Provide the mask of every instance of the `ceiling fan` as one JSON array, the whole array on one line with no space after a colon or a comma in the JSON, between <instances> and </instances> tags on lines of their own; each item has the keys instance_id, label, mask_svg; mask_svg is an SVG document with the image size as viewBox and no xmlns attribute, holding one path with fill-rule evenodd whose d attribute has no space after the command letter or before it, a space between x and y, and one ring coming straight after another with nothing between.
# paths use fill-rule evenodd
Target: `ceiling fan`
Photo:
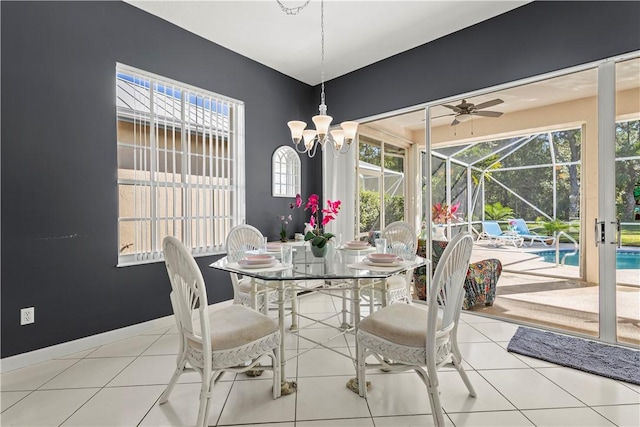
<instances>
[{"instance_id":1,"label":"ceiling fan","mask_svg":"<svg viewBox=\"0 0 640 427\"><path fill-rule=\"evenodd\" d=\"M470 120L473 116L490 117L496 118L501 116L504 113L496 111L479 111L502 103L505 101L497 98L492 100L475 105L476 104L470 103L463 99L461 103L455 106L449 105L441 105L454 111L455 112L438 117L450 116L455 115L454 119L451 124L452 127L460 123Z\"/></svg>"}]
</instances>

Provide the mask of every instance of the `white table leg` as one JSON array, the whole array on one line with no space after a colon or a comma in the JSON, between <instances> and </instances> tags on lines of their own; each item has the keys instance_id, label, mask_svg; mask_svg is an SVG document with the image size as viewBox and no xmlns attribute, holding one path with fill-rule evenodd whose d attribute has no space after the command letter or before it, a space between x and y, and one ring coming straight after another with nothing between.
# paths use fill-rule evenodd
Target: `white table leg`
<instances>
[{"instance_id":1,"label":"white table leg","mask_svg":"<svg viewBox=\"0 0 640 427\"><path fill-rule=\"evenodd\" d=\"M297 289L292 286L290 290L291 300L291 325L290 330L294 331L298 329L298 312L299 308L298 304Z\"/></svg>"},{"instance_id":2,"label":"white table leg","mask_svg":"<svg viewBox=\"0 0 640 427\"><path fill-rule=\"evenodd\" d=\"M385 278L381 280L382 286L380 290L381 294L381 307L383 308L387 306L388 302L388 294L387 279Z\"/></svg>"},{"instance_id":3,"label":"white table leg","mask_svg":"<svg viewBox=\"0 0 640 427\"><path fill-rule=\"evenodd\" d=\"M354 324L355 342L355 353L356 381L358 385L358 392L360 396L364 397L365 389L364 390L365 385L361 378L359 378L359 357L358 359L359 351L359 345L357 337L358 330L358 326L360 321L361 314L360 309L360 286L361 282L360 279L356 279L354 284L353 291ZM371 298L373 301L373 293ZM373 284L372 290L374 286Z\"/></svg>"},{"instance_id":4,"label":"white table leg","mask_svg":"<svg viewBox=\"0 0 640 427\"><path fill-rule=\"evenodd\" d=\"M258 304L257 299L258 301L257 287L257 283L255 278L251 278L251 308L257 311L258 311Z\"/></svg>"},{"instance_id":5,"label":"white table leg","mask_svg":"<svg viewBox=\"0 0 640 427\"><path fill-rule=\"evenodd\" d=\"M294 381L287 381L286 376L285 338L285 307L286 297L285 299L286 282L282 281L278 281L278 321L280 333L280 361L281 365L280 369L281 381L281 395L287 395L293 393L297 390L297 383Z\"/></svg>"}]
</instances>

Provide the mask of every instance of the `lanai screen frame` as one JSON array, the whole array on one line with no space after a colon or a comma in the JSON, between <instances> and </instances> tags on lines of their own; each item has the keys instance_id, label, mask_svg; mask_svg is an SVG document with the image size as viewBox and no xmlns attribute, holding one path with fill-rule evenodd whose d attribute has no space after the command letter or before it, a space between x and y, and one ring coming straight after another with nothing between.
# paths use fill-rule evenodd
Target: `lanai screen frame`
<instances>
[{"instance_id":1,"label":"lanai screen frame","mask_svg":"<svg viewBox=\"0 0 640 427\"><path fill-rule=\"evenodd\" d=\"M454 164L466 168L467 190L465 218L461 221L449 225L457 227L468 225L471 231L478 231L473 228L473 224L485 220L485 185L487 173L522 169L551 167L552 175L552 212L546 212L540 207L536 205L494 177L490 177L492 181L529 206L548 220L557 220L557 195L558 167L576 165L581 166L581 159L576 161L559 161L556 157L556 149L553 134L562 131L576 130L580 132L580 144L582 144L582 131L580 127L571 126L562 129L555 128L508 138L494 139L487 138L479 141L462 145L448 145L444 143L431 147L431 159L440 159L445 165L445 198L443 202L449 205L457 200L452 200L451 165ZM546 135L549 145L550 163L492 168L513 153L536 139L539 135ZM493 150L471 162L460 161L456 157L473 147L485 143L500 143L505 141L505 143ZM483 169L475 165L495 155L500 155L497 160L488 165ZM480 174L479 184L475 188L472 184L471 174L472 170ZM480 220L473 220L474 210L480 197ZM452 149L452 153L444 154L440 151L450 148ZM579 221L579 209L577 209L578 216L569 220ZM432 180L435 170L432 168L431 175ZM474 187L473 195L468 189ZM425 212L425 218L430 213ZM432 199L433 203L440 202ZM578 173L579 184L580 186L580 178Z\"/></svg>"}]
</instances>

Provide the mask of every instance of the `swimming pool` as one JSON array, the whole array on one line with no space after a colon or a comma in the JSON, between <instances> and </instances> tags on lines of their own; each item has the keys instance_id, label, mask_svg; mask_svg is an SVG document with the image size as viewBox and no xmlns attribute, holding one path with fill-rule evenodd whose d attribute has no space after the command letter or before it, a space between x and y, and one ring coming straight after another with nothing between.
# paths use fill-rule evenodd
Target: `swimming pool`
<instances>
[{"instance_id":1,"label":"swimming pool","mask_svg":"<svg viewBox=\"0 0 640 427\"><path fill-rule=\"evenodd\" d=\"M616 257L616 269L640 269L640 251L618 250ZM555 263L555 250L546 250L535 252L535 254L541 257L544 262ZM570 255L565 258L565 265L578 266L579 258L579 251L577 251L575 255ZM562 259L565 254L573 253L573 249L561 249L559 252L559 259L562 263Z\"/></svg>"}]
</instances>

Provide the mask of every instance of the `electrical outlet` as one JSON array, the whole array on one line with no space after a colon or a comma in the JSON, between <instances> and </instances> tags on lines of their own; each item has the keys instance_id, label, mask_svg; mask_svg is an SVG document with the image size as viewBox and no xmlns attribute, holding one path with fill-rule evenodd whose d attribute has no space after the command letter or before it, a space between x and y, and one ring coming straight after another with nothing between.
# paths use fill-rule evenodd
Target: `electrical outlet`
<instances>
[{"instance_id":1,"label":"electrical outlet","mask_svg":"<svg viewBox=\"0 0 640 427\"><path fill-rule=\"evenodd\" d=\"M21 316L20 320L20 324L23 325L31 324L35 322L34 307L30 307L26 308L22 308L20 311Z\"/></svg>"}]
</instances>

